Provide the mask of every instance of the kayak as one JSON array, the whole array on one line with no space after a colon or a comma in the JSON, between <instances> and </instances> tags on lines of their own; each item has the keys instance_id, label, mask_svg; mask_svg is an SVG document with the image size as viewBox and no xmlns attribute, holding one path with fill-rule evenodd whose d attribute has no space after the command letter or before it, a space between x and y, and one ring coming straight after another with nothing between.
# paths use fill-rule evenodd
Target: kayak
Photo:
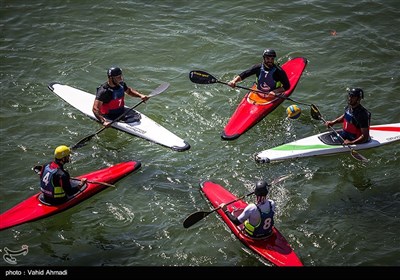
<instances>
[{"instance_id":1,"label":"kayak","mask_svg":"<svg viewBox=\"0 0 400 280\"><path fill-rule=\"evenodd\" d=\"M190 145L185 141L153 120L138 111L131 110L140 115L137 119L132 119L133 122L116 121L111 125L116 129L123 131L127 133L170 148L175 151L184 151L189 149ZM54 82L48 85L48 88L54 93L72 106L77 109L90 118L98 122L98 120L95 116L92 111L93 104L95 99L95 95L70 86Z\"/></svg>"},{"instance_id":2,"label":"kayak","mask_svg":"<svg viewBox=\"0 0 400 280\"><path fill-rule=\"evenodd\" d=\"M273 231L272 235L266 238L258 239L254 239L247 236L243 231L243 225L236 226L220 208L217 212L233 233L242 243L264 259L277 266L303 266L302 262L293 250L283 235L279 232L277 228L273 226ZM237 200L236 202L227 205L227 209L237 217L247 205L247 203L239 199L222 186L212 181L205 181L199 184L202 191L213 206L218 208L221 203L225 203Z\"/></svg>"},{"instance_id":3,"label":"kayak","mask_svg":"<svg viewBox=\"0 0 400 280\"><path fill-rule=\"evenodd\" d=\"M232 140L236 139L255 125L274 110L292 94L308 62L306 58L302 57L297 57L288 61L282 65L282 69L286 72L290 83L290 88L282 94L282 98L271 96L272 97L263 98L256 92L250 91L246 94L233 114L230 118L221 135L222 140ZM258 87L254 84L251 89L255 91Z\"/></svg>"},{"instance_id":4,"label":"kayak","mask_svg":"<svg viewBox=\"0 0 400 280\"><path fill-rule=\"evenodd\" d=\"M2 230L26 223L38 220L55 214L61 212L78 204L84 200L107 188L107 184L112 184L126 176L141 167L141 161L126 161L106 168L89 173L76 177L76 179L87 178L88 182L80 191L63 204L57 205L50 205L40 200L41 192L34 195L1 214L0 215L0 230Z\"/></svg>"},{"instance_id":5,"label":"kayak","mask_svg":"<svg viewBox=\"0 0 400 280\"><path fill-rule=\"evenodd\" d=\"M269 163L275 161L305 157L328 155L348 152L352 150L360 150L373 148L399 141L400 139L400 123L393 123L389 124L375 125L370 126L370 133L371 141L362 144L342 145L340 141L332 142L332 139L336 139L336 132L326 132L314 135L272 148L260 152L255 155L256 162L261 163Z\"/></svg>"}]
</instances>

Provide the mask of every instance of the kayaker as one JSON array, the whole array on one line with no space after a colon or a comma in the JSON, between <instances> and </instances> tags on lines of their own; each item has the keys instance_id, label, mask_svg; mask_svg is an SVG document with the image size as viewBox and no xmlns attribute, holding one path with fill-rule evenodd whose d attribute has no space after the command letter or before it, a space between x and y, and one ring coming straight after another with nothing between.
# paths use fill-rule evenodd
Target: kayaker
<instances>
[{"instance_id":1,"label":"kayaker","mask_svg":"<svg viewBox=\"0 0 400 280\"><path fill-rule=\"evenodd\" d=\"M68 200L69 196L71 196L80 191L81 188L86 184L87 180L86 178L81 179L80 183L72 185L71 184L70 176L69 172L64 169L64 165L70 162L70 158L71 152L70 148L64 145L56 147L54 154L54 161L47 164L43 167L40 173L40 184L44 202L54 205L61 204Z\"/></svg>"},{"instance_id":2,"label":"kayaker","mask_svg":"<svg viewBox=\"0 0 400 280\"><path fill-rule=\"evenodd\" d=\"M347 145L354 144L359 144L367 142L370 140L369 127L370 127L371 113L365 108L360 104L362 99L364 98L364 91L360 88L347 88L348 98L348 104L345 108L344 114L335 119L331 121L326 121L325 125L329 128L330 127L338 123L343 123L342 128L344 129L338 132L344 140L343 144Z\"/></svg>"},{"instance_id":3,"label":"kayaker","mask_svg":"<svg viewBox=\"0 0 400 280\"><path fill-rule=\"evenodd\" d=\"M92 110L97 119L105 126L109 126L113 120L120 116L124 113L124 101L125 93L133 97L138 97L145 101L147 101L149 97L130 87L124 82L121 68L117 67L112 67L107 70L108 81L97 88L96 95ZM139 121L140 119L140 114L132 110L131 110L122 121L130 122Z\"/></svg>"},{"instance_id":4,"label":"kayaker","mask_svg":"<svg viewBox=\"0 0 400 280\"><path fill-rule=\"evenodd\" d=\"M278 64L275 64L276 52L272 49L265 49L263 53L263 62L254 65L250 68L244 71L236 76L232 80L228 82L228 85L234 88L238 82L242 81L248 77L256 74L256 81L258 90L267 92L266 94L258 93L261 97L266 97L270 95L278 96L290 88L290 83L286 74Z\"/></svg>"},{"instance_id":5,"label":"kayaker","mask_svg":"<svg viewBox=\"0 0 400 280\"><path fill-rule=\"evenodd\" d=\"M249 203L238 217L235 216L227 210L226 204L220 204L221 208L233 223L236 225L244 224L244 232L251 237L256 238L263 238L267 237L271 235L274 224L275 202L267 197L269 190L269 186L267 182L263 180L256 182L255 186L254 193L256 197L256 203Z\"/></svg>"}]
</instances>

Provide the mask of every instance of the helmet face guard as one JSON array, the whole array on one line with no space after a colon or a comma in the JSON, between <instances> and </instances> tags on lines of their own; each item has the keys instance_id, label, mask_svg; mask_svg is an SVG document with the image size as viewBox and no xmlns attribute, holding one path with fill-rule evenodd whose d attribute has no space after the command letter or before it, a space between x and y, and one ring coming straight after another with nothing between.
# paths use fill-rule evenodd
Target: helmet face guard
<instances>
[{"instance_id":1,"label":"helmet face guard","mask_svg":"<svg viewBox=\"0 0 400 280\"><path fill-rule=\"evenodd\" d=\"M360 88L347 88L348 94L348 96L353 97L353 96L360 97L361 97L362 100L364 98L364 94L362 89Z\"/></svg>"},{"instance_id":2,"label":"helmet face guard","mask_svg":"<svg viewBox=\"0 0 400 280\"><path fill-rule=\"evenodd\" d=\"M122 72L121 68L117 67L110 67L112 68L108 69L107 73L108 77L113 77L122 75Z\"/></svg>"},{"instance_id":3,"label":"helmet face guard","mask_svg":"<svg viewBox=\"0 0 400 280\"><path fill-rule=\"evenodd\" d=\"M271 49L265 49L263 53L263 57L274 57L274 58L276 57L276 53L275 50Z\"/></svg>"},{"instance_id":4,"label":"helmet face guard","mask_svg":"<svg viewBox=\"0 0 400 280\"><path fill-rule=\"evenodd\" d=\"M264 196L268 195L269 190L268 189L268 183L265 181L261 180L257 182L255 186L254 193L257 196Z\"/></svg>"}]
</instances>

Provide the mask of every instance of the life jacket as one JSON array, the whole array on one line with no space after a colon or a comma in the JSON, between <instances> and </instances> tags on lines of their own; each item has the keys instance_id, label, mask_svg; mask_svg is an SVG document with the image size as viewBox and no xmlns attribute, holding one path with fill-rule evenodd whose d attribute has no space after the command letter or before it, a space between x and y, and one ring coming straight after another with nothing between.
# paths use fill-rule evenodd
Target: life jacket
<instances>
[{"instance_id":1,"label":"life jacket","mask_svg":"<svg viewBox=\"0 0 400 280\"><path fill-rule=\"evenodd\" d=\"M260 71L260 74L257 80L257 88L260 90L269 92L281 86L281 82L277 82L273 79L273 75L276 70L277 70L276 66L273 66L272 69L266 70L264 64L262 63Z\"/></svg>"},{"instance_id":2,"label":"life jacket","mask_svg":"<svg viewBox=\"0 0 400 280\"><path fill-rule=\"evenodd\" d=\"M268 213L262 212L261 210L257 205L257 208L260 214L260 220L258 224L254 226L250 224L248 220L247 219L244 223L244 229L246 233L252 237L264 237L269 236L272 232L272 228L274 224L274 218L273 220L274 213L272 209L272 205L269 201L269 208L270 208Z\"/></svg>"},{"instance_id":3,"label":"life jacket","mask_svg":"<svg viewBox=\"0 0 400 280\"><path fill-rule=\"evenodd\" d=\"M121 84L117 85L119 86L113 88L108 86L104 88L110 96L110 101L106 103L104 101L100 107L100 113L105 116L119 116L124 113L124 86Z\"/></svg>"},{"instance_id":4,"label":"life jacket","mask_svg":"<svg viewBox=\"0 0 400 280\"><path fill-rule=\"evenodd\" d=\"M350 140L354 140L361 136L362 134L361 128L357 119L358 118L363 116L361 115L363 111L359 109L354 110L350 110L350 107L347 107L344 114L343 127L343 134L344 138ZM368 127L369 125L370 114L368 111Z\"/></svg>"},{"instance_id":5,"label":"life jacket","mask_svg":"<svg viewBox=\"0 0 400 280\"><path fill-rule=\"evenodd\" d=\"M53 162L50 163L46 165L45 165L41 173L41 182L40 180L41 187L41 191L47 196L51 198L57 198L55 199L65 198L66 194L61 186L54 185L53 182L53 178L54 176L58 171L60 167L57 163Z\"/></svg>"}]
</instances>

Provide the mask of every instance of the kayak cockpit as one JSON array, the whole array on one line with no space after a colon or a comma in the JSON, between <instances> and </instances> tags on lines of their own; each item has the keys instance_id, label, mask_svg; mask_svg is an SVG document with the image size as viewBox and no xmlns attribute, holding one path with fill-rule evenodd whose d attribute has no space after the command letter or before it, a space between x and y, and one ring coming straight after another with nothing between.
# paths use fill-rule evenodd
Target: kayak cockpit
<instances>
[{"instance_id":1,"label":"kayak cockpit","mask_svg":"<svg viewBox=\"0 0 400 280\"><path fill-rule=\"evenodd\" d=\"M337 136L337 135L335 131L331 131L317 137L325 144L330 145L342 145L343 143L341 138ZM340 134L341 131L344 131L341 129L336 131ZM371 138L369 138L368 142L362 143L363 144L367 143L371 141Z\"/></svg>"},{"instance_id":2,"label":"kayak cockpit","mask_svg":"<svg viewBox=\"0 0 400 280\"><path fill-rule=\"evenodd\" d=\"M41 203L48 206L58 206L63 204L66 203L74 198L84 191L88 186L88 185L86 182L80 189L76 191L76 193L70 196L68 196L66 200L60 202L54 203L47 199L45 197L43 193L40 193L37 197L40 202ZM72 185L72 180L71 183ZM76 182L75 184L77 184Z\"/></svg>"}]
</instances>

